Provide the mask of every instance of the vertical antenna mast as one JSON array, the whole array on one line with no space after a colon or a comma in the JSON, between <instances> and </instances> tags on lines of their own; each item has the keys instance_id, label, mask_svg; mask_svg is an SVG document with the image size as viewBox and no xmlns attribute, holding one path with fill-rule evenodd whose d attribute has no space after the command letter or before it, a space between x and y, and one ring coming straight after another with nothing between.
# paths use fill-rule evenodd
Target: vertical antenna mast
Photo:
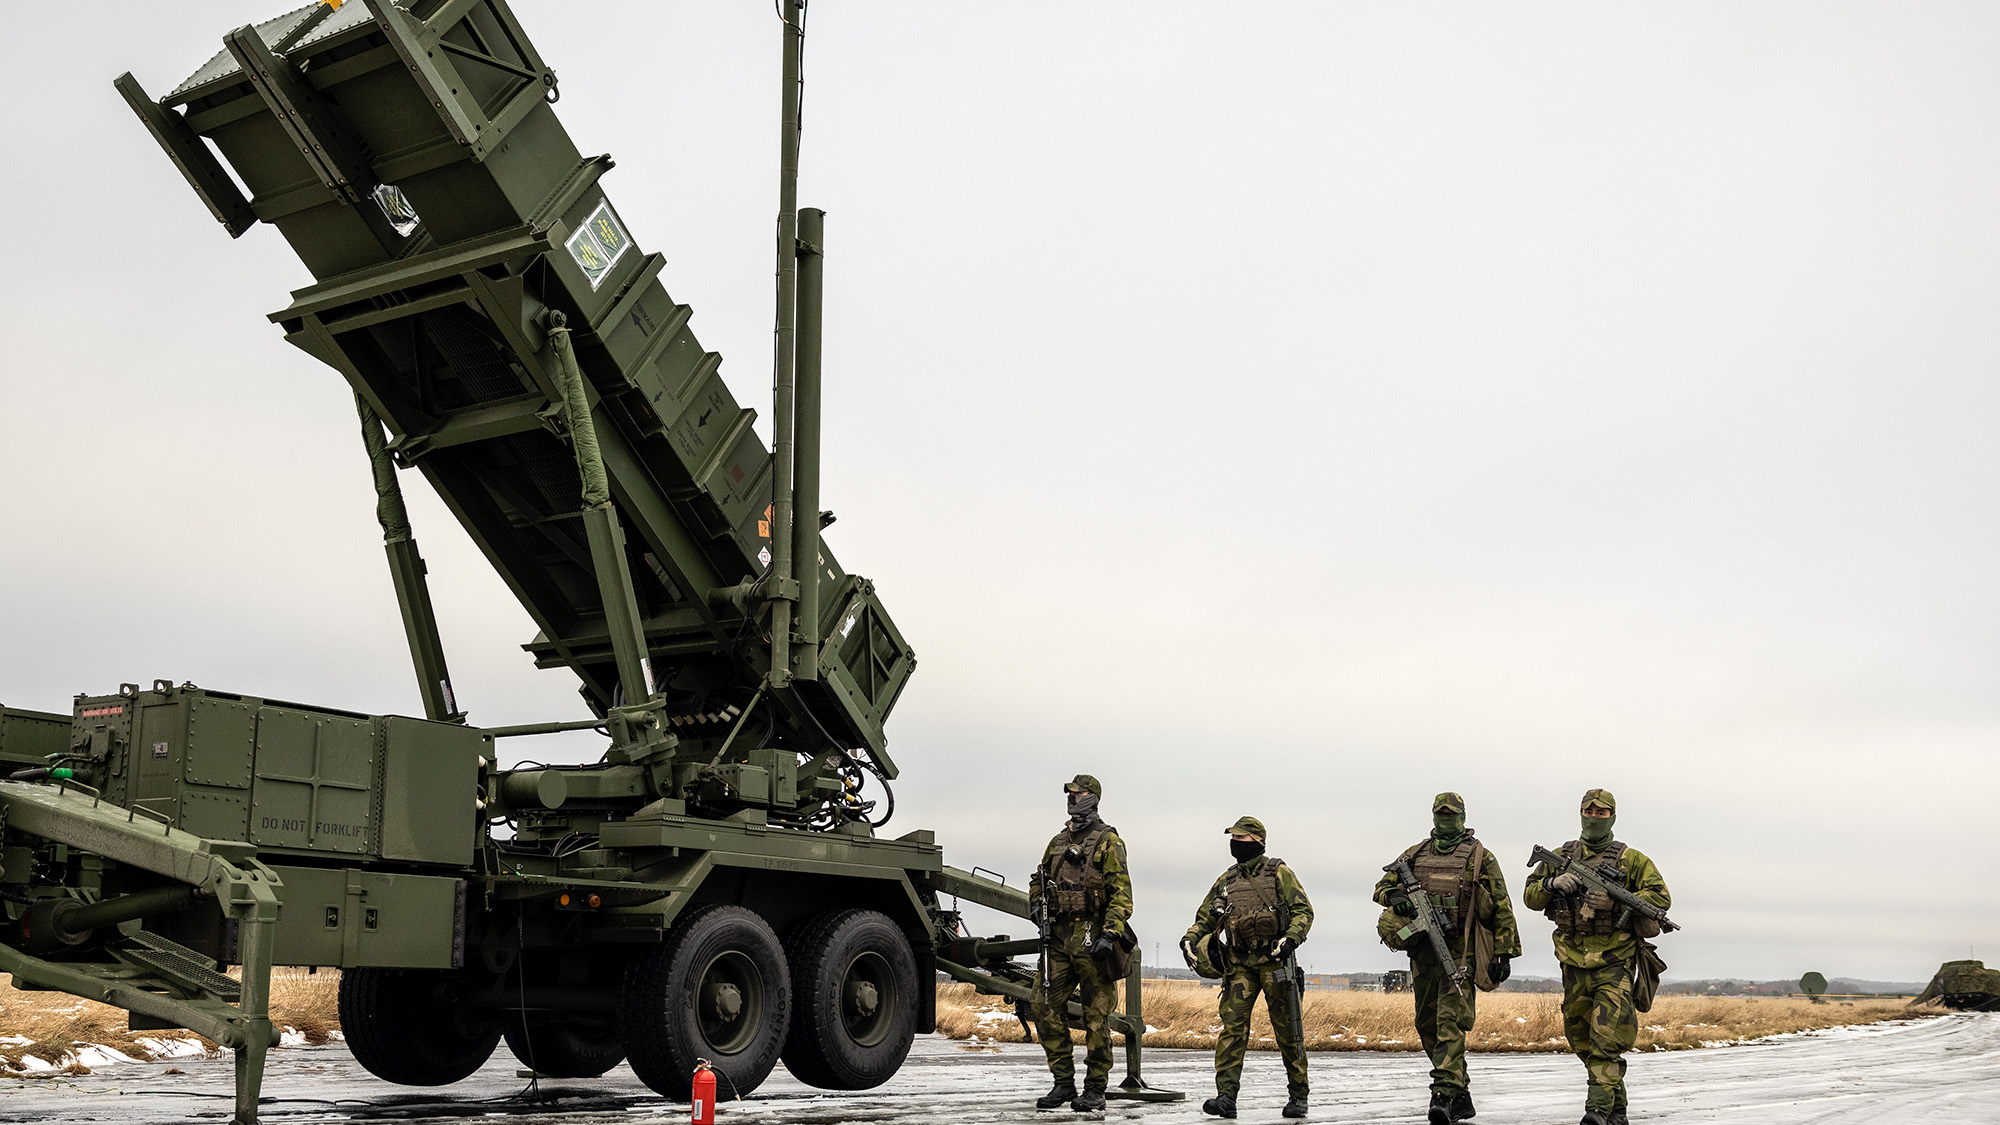
<instances>
[{"instance_id":1,"label":"vertical antenna mast","mask_svg":"<svg viewBox=\"0 0 2000 1125\"><path fill-rule=\"evenodd\" d=\"M774 459L771 540L772 557L768 598L771 608L771 664L768 680L774 687L786 686L792 678L791 653L792 608L798 594L793 575L792 547L795 425L798 252L797 180L800 126L800 68L805 0L780 0L784 29L783 71L781 95L781 152L777 241L777 284L774 353Z\"/></svg>"}]
</instances>

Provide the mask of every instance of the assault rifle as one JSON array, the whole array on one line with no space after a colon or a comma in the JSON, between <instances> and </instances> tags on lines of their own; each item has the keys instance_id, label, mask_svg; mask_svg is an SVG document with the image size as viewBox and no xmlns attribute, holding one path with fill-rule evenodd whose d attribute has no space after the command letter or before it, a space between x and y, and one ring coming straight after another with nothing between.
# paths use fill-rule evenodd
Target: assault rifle
<instances>
[{"instance_id":1,"label":"assault rifle","mask_svg":"<svg viewBox=\"0 0 2000 1125\"><path fill-rule=\"evenodd\" d=\"M1576 876L1586 890L1600 892L1624 907L1616 923L1617 929L1625 929L1634 913L1656 922L1662 932L1671 932L1681 928L1669 919L1665 911L1644 901L1625 887L1621 877L1608 877L1604 871L1536 845L1531 855L1529 867L1545 866L1551 867L1550 877L1566 871Z\"/></svg>"},{"instance_id":2,"label":"assault rifle","mask_svg":"<svg viewBox=\"0 0 2000 1125\"><path fill-rule=\"evenodd\" d=\"M1304 978L1298 967L1295 949L1283 958L1273 975L1273 980L1277 987L1274 992L1282 991L1285 996L1285 1017L1294 1037L1294 1041L1302 1045L1305 1041L1303 1010ZM1277 1016L1273 1013L1274 1024Z\"/></svg>"},{"instance_id":3,"label":"assault rifle","mask_svg":"<svg viewBox=\"0 0 2000 1125\"><path fill-rule=\"evenodd\" d=\"M1447 935L1447 924L1443 912L1417 879L1407 859L1400 858L1383 869L1397 876L1400 889L1416 909L1415 918L1398 932L1398 938L1407 942L1412 935L1420 931L1425 933L1441 965L1448 967L1449 982L1455 995L1462 995L1466 969L1450 952Z\"/></svg>"},{"instance_id":4,"label":"assault rifle","mask_svg":"<svg viewBox=\"0 0 2000 1125\"><path fill-rule=\"evenodd\" d=\"M1037 872L1036 877L1040 891L1034 913L1034 919L1038 927L1039 957L1038 989L1046 1005L1054 1005L1049 991L1051 972L1051 947L1054 939L1052 917L1052 885L1046 869Z\"/></svg>"}]
</instances>

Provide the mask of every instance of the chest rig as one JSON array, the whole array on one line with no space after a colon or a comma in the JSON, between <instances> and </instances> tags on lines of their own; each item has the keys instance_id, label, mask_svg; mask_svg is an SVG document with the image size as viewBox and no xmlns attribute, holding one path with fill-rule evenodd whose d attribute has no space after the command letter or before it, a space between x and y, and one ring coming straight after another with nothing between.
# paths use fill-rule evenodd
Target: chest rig
<instances>
[{"instance_id":1,"label":"chest rig","mask_svg":"<svg viewBox=\"0 0 2000 1125\"><path fill-rule=\"evenodd\" d=\"M1246 873L1242 864L1232 868L1224 885L1225 927L1231 946L1240 950L1263 950L1283 934L1289 921L1288 911L1281 900L1276 870L1283 861L1265 855L1254 871Z\"/></svg>"},{"instance_id":2,"label":"chest rig","mask_svg":"<svg viewBox=\"0 0 2000 1125\"><path fill-rule=\"evenodd\" d=\"M1069 843L1049 858L1046 874L1050 904L1057 917L1101 916L1108 905L1109 894L1105 874L1095 859L1105 836L1116 830L1100 820L1080 837L1068 831Z\"/></svg>"},{"instance_id":3,"label":"chest rig","mask_svg":"<svg viewBox=\"0 0 2000 1125\"><path fill-rule=\"evenodd\" d=\"M1445 916L1448 923L1455 927L1463 920L1462 907L1472 903L1471 877L1467 870L1472 853L1478 845L1472 836L1467 835L1453 851L1441 854L1429 839L1419 845L1409 861L1416 879Z\"/></svg>"},{"instance_id":4,"label":"chest rig","mask_svg":"<svg viewBox=\"0 0 2000 1125\"><path fill-rule=\"evenodd\" d=\"M1594 909L1584 905L1583 894L1574 896L1554 895L1544 913L1557 927L1560 933L1575 936L1605 936L1618 932L1618 908ZM1620 862L1627 845L1615 841L1592 857L1591 864L1599 868L1612 881L1622 885L1626 880ZM1580 841L1569 841L1561 850L1565 857L1577 861L1585 848Z\"/></svg>"}]
</instances>

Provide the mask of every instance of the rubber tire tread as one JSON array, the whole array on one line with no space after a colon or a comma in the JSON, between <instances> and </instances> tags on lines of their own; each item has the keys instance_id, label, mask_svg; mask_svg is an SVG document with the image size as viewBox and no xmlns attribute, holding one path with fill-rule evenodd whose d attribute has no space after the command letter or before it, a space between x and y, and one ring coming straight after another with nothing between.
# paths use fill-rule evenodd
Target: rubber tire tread
<instances>
[{"instance_id":1,"label":"rubber tire tread","mask_svg":"<svg viewBox=\"0 0 2000 1125\"><path fill-rule=\"evenodd\" d=\"M788 936L786 948L792 971L793 1015L782 1059L794 1078L819 1089L862 1090L882 1085L900 1069L913 1043L917 1013L917 971L907 938L888 916L873 910L852 908L832 911L812 919ZM860 1048L847 1039L841 1020L839 982L820 979L832 971L830 954L840 950L842 963L858 949L844 948L858 931L870 931L877 940L867 947L882 954L899 980L901 994L896 1028L889 1041L872 1048Z\"/></svg>"},{"instance_id":2,"label":"rubber tire tread","mask_svg":"<svg viewBox=\"0 0 2000 1125\"><path fill-rule=\"evenodd\" d=\"M435 1013L427 1020L414 1010L410 1002L411 976L420 971L356 968L343 971L338 994L338 1010L345 1042L358 1063L378 1078L405 1086L443 1086L465 1079L488 1061L502 1036L498 1027L470 1039L453 1037L451 1028L436 1027Z\"/></svg>"},{"instance_id":3,"label":"rubber tire tread","mask_svg":"<svg viewBox=\"0 0 2000 1125\"><path fill-rule=\"evenodd\" d=\"M764 918L747 908L723 903L692 907L680 917L664 943L635 957L627 968L618 1015L619 1034L634 1072L649 1088L673 1101L689 1102L696 1059L708 1056L698 1037L681 1034L695 1007L687 995L674 995L677 977L690 969L683 955L714 931L735 924L751 923L767 945L775 971L770 976L768 994L774 1028L746 1064L735 1061L750 1053L710 1060L718 1074L717 1099L748 1096L776 1067L790 1016L790 976L782 945Z\"/></svg>"},{"instance_id":4,"label":"rubber tire tread","mask_svg":"<svg viewBox=\"0 0 2000 1125\"><path fill-rule=\"evenodd\" d=\"M503 1030L504 1039L511 1053L524 1065L543 1075L556 1078L597 1078L616 1067L625 1057L624 1045L617 1038L615 1024L611 1043L598 1042L580 1033L573 1022L547 1013L529 1013L525 1029L518 1017L509 1019Z\"/></svg>"}]
</instances>

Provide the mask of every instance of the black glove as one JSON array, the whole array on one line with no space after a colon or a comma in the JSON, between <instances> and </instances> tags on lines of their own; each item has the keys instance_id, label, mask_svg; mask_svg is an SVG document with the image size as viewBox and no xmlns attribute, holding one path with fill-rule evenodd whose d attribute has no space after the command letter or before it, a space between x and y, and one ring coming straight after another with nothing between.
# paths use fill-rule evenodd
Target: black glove
<instances>
[{"instance_id":1,"label":"black glove","mask_svg":"<svg viewBox=\"0 0 2000 1125\"><path fill-rule=\"evenodd\" d=\"M1489 977L1492 983L1496 986L1510 978L1511 972L1511 955L1496 955L1489 965Z\"/></svg>"},{"instance_id":2,"label":"black glove","mask_svg":"<svg viewBox=\"0 0 2000 1125\"><path fill-rule=\"evenodd\" d=\"M1183 937L1179 947L1187 967L1191 970L1195 968L1197 963L1197 956L1196 949L1192 941Z\"/></svg>"},{"instance_id":3,"label":"black glove","mask_svg":"<svg viewBox=\"0 0 2000 1125\"><path fill-rule=\"evenodd\" d=\"M1288 936L1279 939L1273 944L1272 956L1275 960L1283 961L1291 957L1299 944Z\"/></svg>"},{"instance_id":4,"label":"black glove","mask_svg":"<svg viewBox=\"0 0 2000 1125\"><path fill-rule=\"evenodd\" d=\"M1094 941L1089 950L1089 955L1092 959L1101 963L1107 963L1111 961L1117 950L1118 946L1115 937L1109 934L1102 934Z\"/></svg>"},{"instance_id":5,"label":"black glove","mask_svg":"<svg viewBox=\"0 0 2000 1125\"><path fill-rule=\"evenodd\" d=\"M1388 901L1389 908L1397 915L1408 918L1414 918L1417 914L1417 908L1406 893L1400 890L1391 891Z\"/></svg>"}]
</instances>

